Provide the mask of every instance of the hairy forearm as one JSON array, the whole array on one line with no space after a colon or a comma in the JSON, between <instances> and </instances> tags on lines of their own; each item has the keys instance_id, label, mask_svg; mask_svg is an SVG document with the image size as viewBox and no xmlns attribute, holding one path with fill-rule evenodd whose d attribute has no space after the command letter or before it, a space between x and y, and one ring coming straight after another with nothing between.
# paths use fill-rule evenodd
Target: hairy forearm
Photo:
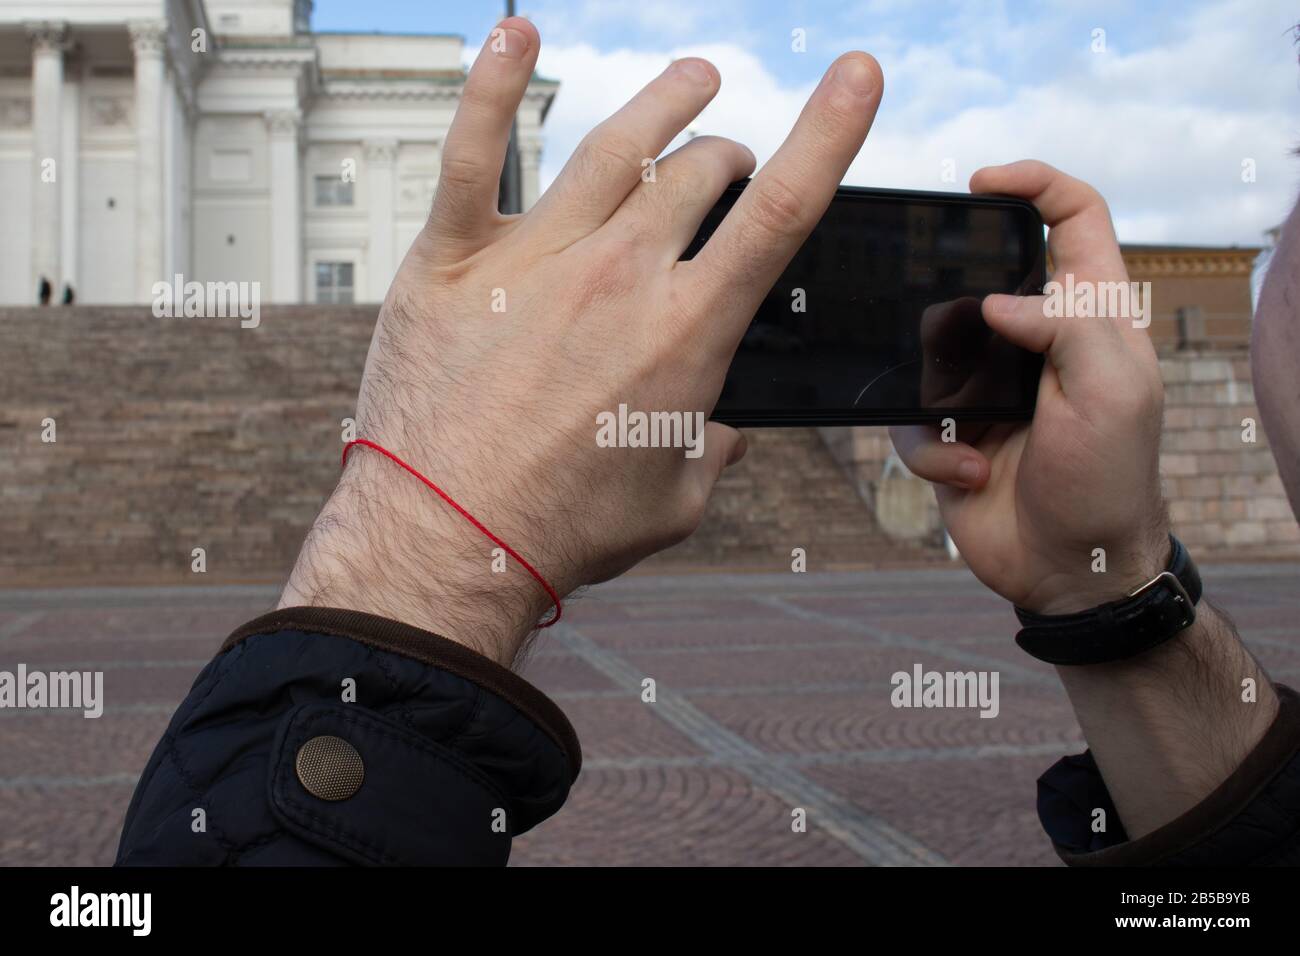
<instances>
[{"instance_id":1,"label":"hairy forearm","mask_svg":"<svg viewBox=\"0 0 1300 956\"><path fill-rule=\"evenodd\" d=\"M1264 734L1277 713L1277 698L1264 672L1238 638L1232 622L1208 601L1201 601L1195 622L1185 633L1136 658L1107 664L1057 668L1083 731L1130 840L1164 826L1201 801L1234 772Z\"/></svg>"},{"instance_id":2,"label":"hairy forearm","mask_svg":"<svg viewBox=\"0 0 1300 956\"><path fill-rule=\"evenodd\" d=\"M364 611L437 633L510 667L550 602L543 590L517 564L494 553L495 545L414 478L368 449L354 449L342 478L310 530L278 606L320 606Z\"/></svg>"}]
</instances>

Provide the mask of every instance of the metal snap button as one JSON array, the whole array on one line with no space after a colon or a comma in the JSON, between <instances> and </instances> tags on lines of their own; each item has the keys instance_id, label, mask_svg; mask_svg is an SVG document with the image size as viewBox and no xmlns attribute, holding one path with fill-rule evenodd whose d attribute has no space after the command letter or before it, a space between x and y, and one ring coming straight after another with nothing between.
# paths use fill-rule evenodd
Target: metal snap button
<instances>
[{"instance_id":1,"label":"metal snap button","mask_svg":"<svg viewBox=\"0 0 1300 956\"><path fill-rule=\"evenodd\" d=\"M304 742L296 754L295 767L300 784L314 796L325 801L339 801L348 799L360 789L364 779L364 764L360 754L349 742L337 736L321 735Z\"/></svg>"}]
</instances>

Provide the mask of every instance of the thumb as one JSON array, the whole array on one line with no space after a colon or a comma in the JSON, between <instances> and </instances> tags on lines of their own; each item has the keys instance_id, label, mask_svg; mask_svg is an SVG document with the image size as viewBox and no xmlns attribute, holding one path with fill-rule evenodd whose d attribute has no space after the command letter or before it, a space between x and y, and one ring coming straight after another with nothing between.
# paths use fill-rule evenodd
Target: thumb
<instances>
[{"instance_id":1,"label":"thumb","mask_svg":"<svg viewBox=\"0 0 1300 956\"><path fill-rule=\"evenodd\" d=\"M1046 317L1045 296L1019 296L1003 294L991 294L984 299L982 313L984 320L993 331L1015 345L1036 353L1046 353L1051 350L1060 327L1060 319Z\"/></svg>"},{"instance_id":2,"label":"thumb","mask_svg":"<svg viewBox=\"0 0 1300 956\"><path fill-rule=\"evenodd\" d=\"M994 294L983 299L982 316L993 331L1011 343L1036 353L1045 353L1064 381L1085 379L1101 371L1107 357L1122 343L1115 326L1107 320L1088 317L1065 317L1049 314L1046 295L1022 296Z\"/></svg>"},{"instance_id":3,"label":"thumb","mask_svg":"<svg viewBox=\"0 0 1300 956\"><path fill-rule=\"evenodd\" d=\"M747 449L747 438L735 428L721 423L711 421L706 424L703 434L702 453L699 458L690 461L688 469L691 479L702 486L699 490L707 494L725 469L741 460Z\"/></svg>"}]
</instances>

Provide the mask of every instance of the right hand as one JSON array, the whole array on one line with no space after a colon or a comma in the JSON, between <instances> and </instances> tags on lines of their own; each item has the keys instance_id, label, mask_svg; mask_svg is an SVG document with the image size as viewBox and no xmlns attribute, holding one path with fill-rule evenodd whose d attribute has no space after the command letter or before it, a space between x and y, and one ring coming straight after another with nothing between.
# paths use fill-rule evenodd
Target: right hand
<instances>
[{"instance_id":1,"label":"right hand","mask_svg":"<svg viewBox=\"0 0 1300 956\"><path fill-rule=\"evenodd\" d=\"M985 298L982 314L990 327L1011 342L1046 356L1033 419L1027 423L958 427L959 442L944 443L936 426L909 426L890 429L895 446L910 471L935 483L942 517L955 543L975 575L997 593L1023 608L1045 614L1068 614L1117 599L1163 570L1169 554L1168 524L1161 495L1158 460L1164 394L1156 354L1145 329L1135 328L1131 318L1048 318L1044 311L1045 298L996 295ZM1072 272L1076 283L1129 282L1105 201L1092 187L1040 162L1025 161L978 171L971 180L972 191L1018 196L1033 200L1045 219L1056 278ZM1106 573L1092 572L1096 548L1105 549Z\"/></svg>"},{"instance_id":2,"label":"right hand","mask_svg":"<svg viewBox=\"0 0 1300 956\"><path fill-rule=\"evenodd\" d=\"M678 60L584 139L549 190L529 213L506 217L496 213L498 180L514 114L532 75L540 40L530 22L516 18L501 22L472 67L443 152L442 173L428 224L412 245L382 307L366 364L357 411L358 436L378 442L415 465L538 568L560 593L615 575L695 530L718 475L745 450L739 432L715 422L706 427L702 457L687 459L682 448L603 448L596 445L596 415L626 405L632 410L709 414L716 402L728 365L757 307L824 212L871 126L884 84L876 61L861 52L842 55L817 87L783 146L756 176L702 250L690 262L678 260L725 187L753 171L753 155L734 141L700 136L657 162L652 182L642 172L719 91L718 71L703 59ZM497 639L488 652L506 661L549 604L540 587L512 562L506 575L491 572L491 543L411 477L366 449L357 449L307 543L281 604L327 602L402 620L471 643L487 633Z\"/></svg>"}]
</instances>

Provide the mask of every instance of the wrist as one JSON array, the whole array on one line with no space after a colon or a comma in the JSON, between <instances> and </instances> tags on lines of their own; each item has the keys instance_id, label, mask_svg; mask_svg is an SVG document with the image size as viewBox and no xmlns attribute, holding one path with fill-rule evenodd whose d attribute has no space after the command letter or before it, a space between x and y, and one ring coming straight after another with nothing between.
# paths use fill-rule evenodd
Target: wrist
<instances>
[{"instance_id":1,"label":"wrist","mask_svg":"<svg viewBox=\"0 0 1300 956\"><path fill-rule=\"evenodd\" d=\"M376 454L362 450L350 455L345 473L310 530L278 606L325 606L367 612L436 633L509 667L552 602L542 587L512 559L495 549L499 547L411 475Z\"/></svg>"},{"instance_id":2,"label":"wrist","mask_svg":"<svg viewBox=\"0 0 1300 956\"><path fill-rule=\"evenodd\" d=\"M1027 596L1016 603L1021 608L1034 613L1053 616L1077 613L1122 599L1166 569L1171 557L1171 547L1167 529L1163 525L1138 539L1102 549L1104 555L1098 556L1092 550L1081 552L1069 568L1043 577Z\"/></svg>"}]
</instances>

